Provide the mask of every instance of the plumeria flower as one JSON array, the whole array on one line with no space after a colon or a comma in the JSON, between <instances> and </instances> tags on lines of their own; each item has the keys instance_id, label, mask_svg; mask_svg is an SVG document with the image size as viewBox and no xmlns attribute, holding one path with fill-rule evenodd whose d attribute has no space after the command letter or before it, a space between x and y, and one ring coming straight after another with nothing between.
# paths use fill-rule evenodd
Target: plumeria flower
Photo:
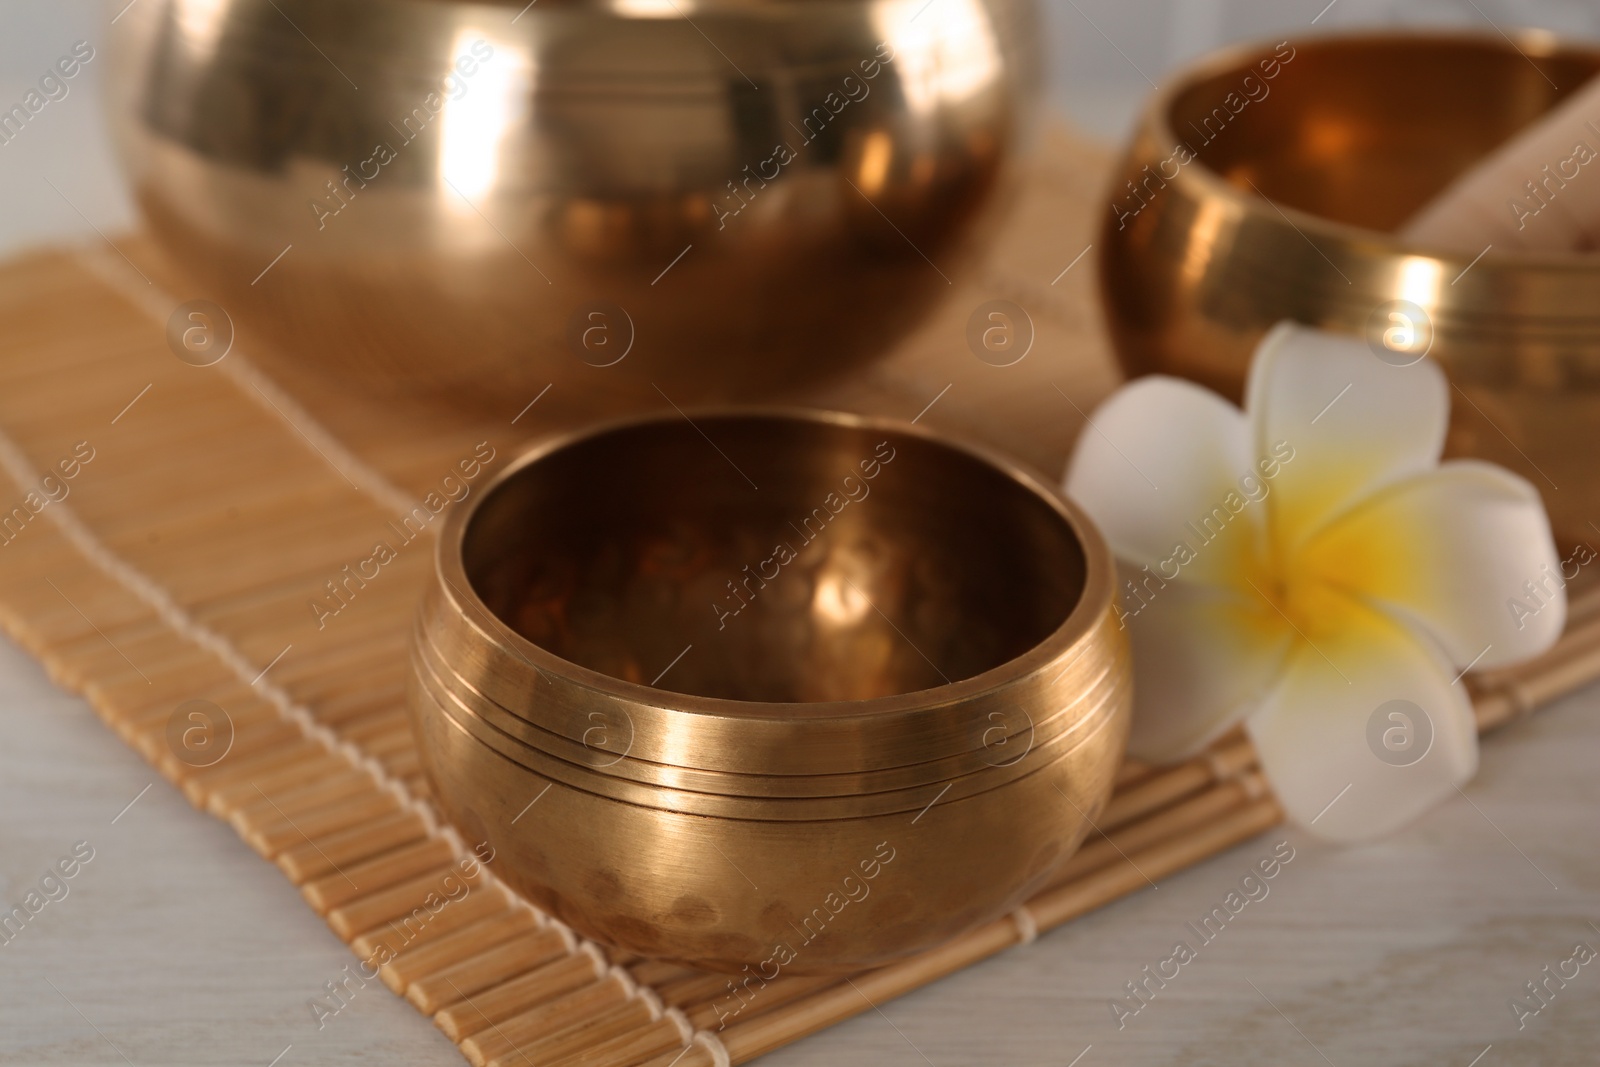
<instances>
[{"instance_id":1,"label":"plumeria flower","mask_svg":"<svg viewBox=\"0 0 1600 1067\"><path fill-rule=\"evenodd\" d=\"M1430 359L1401 368L1377 359L1361 341L1283 323L1269 333L1254 354L1243 410L1190 382L1152 375L1125 386L1098 409L1080 438L1065 480L1066 489L1100 525L1117 555L1124 584L1118 614L1134 646L1135 702L1131 755L1161 764L1191 756L1242 720L1288 816L1327 838L1350 840L1386 833L1450 794L1477 769L1477 736L1471 704L1460 678L1468 667L1499 667L1547 650L1564 628L1565 602L1556 550L1539 495L1525 480L1487 462L1440 461L1450 408L1448 382Z\"/></svg>"}]
</instances>

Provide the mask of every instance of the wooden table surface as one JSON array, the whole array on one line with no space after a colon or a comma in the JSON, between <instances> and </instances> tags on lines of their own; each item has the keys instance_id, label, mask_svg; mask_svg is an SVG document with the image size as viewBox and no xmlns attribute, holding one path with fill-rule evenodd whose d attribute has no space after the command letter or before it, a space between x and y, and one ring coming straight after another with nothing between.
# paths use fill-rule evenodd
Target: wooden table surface
<instances>
[{"instance_id":1,"label":"wooden table surface","mask_svg":"<svg viewBox=\"0 0 1600 1067\"><path fill-rule=\"evenodd\" d=\"M1583 942L1600 950L1600 685L1487 738L1480 775L1461 795L1387 841L1354 849L1324 846L1291 829L1278 830L977 967L769 1056L770 1067L882 1067L1106 1064L1591 1066L1600 1061L1600 959L1582 968L1520 1032L1507 1002ZM196 811L97 720L85 703L57 691L24 653L4 643L0 661L0 898L15 905L80 840L94 856L0 953L0 1064L269 1066L372 1064L448 1065L462 1062L451 1044L399 998L372 984L319 1029L307 1004L351 957L284 879L221 823ZM1265 899L1250 905L1119 1031L1107 1002L1182 939L1249 867L1283 840L1296 851Z\"/></svg>"}]
</instances>

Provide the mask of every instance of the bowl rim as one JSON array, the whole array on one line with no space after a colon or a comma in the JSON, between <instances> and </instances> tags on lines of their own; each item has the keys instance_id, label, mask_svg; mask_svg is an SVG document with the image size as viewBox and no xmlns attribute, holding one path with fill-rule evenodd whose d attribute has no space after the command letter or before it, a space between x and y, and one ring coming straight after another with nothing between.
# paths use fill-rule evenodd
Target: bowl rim
<instances>
[{"instance_id":1,"label":"bowl rim","mask_svg":"<svg viewBox=\"0 0 1600 1067\"><path fill-rule=\"evenodd\" d=\"M556 675L564 683L617 701L679 713L761 723L802 720L838 721L903 714L959 704L1029 679L1081 644L1073 663L1091 647L1112 608L1116 564L1108 544L1086 514L1056 487L1024 465L987 446L947 436L899 419L788 405L705 405L615 418L538 439L503 468L465 506L453 509L442 528L433 554L437 592L460 622L539 672ZM468 578L461 555L465 532L480 508L500 487L546 457L587 440L638 427L688 422L699 431L699 421L724 418L794 420L821 426L884 431L917 438L934 447L962 453L1035 496L1055 513L1077 544L1084 560L1084 579L1074 604L1055 628L1023 652L977 674L923 689L858 700L762 702L684 693L631 682L579 665L525 638L487 607ZM492 620L493 632L486 630L485 620Z\"/></svg>"},{"instance_id":2,"label":"bowl rim","mask_svg":"<svg viewBox=\"0 0 1600 1067\"><path fill-rule=\"evenodd\" d=\"M1471 29L1401 28L1378 30L1367 29L1244 41L1218 49L1176 72L1144 103L1134 124L1133 142L1147 135L1162 145L1188 141L1178 136L1169 122L1176 100L1209 78L1242 71L1285 41L1297 49L1347 49L1377 43L1423 43L1444 46L1487 48L1529 60L1564 55L1591 57L1600 69L1600 45L1562 37L1551 30L1521 27L1492 33ZM1555 272L1587 273L1600 269L1600 253L1509 250L1483 252L1476 261L1466 254L1400 238L1392 233L1335 220L1240 189L1217 172L1196 151L1193 166L1185 166L1179 176L1197 185L1206 195L1227 202L1229 206L1251 215L1273 207L1290 225L1313 236L1319 235L1357 247L1365 246L1387 256L1423 258L1455 264L1524 271L1530 268Z\"/></svg>"}]
</instances>

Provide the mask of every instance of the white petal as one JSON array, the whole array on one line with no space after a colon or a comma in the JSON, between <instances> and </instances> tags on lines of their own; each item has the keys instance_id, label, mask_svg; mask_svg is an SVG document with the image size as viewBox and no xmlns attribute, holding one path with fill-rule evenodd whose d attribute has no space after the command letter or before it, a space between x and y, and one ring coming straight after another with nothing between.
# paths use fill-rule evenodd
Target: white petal
<instances>
[{"instance_id":1,"label":"white petal","mask_svg":"<svg viewBox=\"0 0 1600 1067\"><path fill-rule=\"evenodd\" d=\"M1550 648L1563 630L1566 606L1561 564L1539 493L1527 481L1501 468L1475 461L1459 461L1391 486L1330 525L1308 545L1299 562L1309 570L1417 624L1433 636L1457 666L1493 667L1525 659Z\"/></svg>"},{"instance_id":2,"label":"white petal","mask_svg":"<svg viewBox=\"0 0 1600 1067\"><path fill-rule=\"evenodd\" d=\"M1379 360L1362 340L1283 323L1273 329L1257 349L1248 381L1246 409L1252 422L1256 454L1281 460L1267 505L1274 543L1282 550L1293 551L1324 524L1385 484L1435 467L1441 453L1449 412L1448 382L1435 364L1427 359L1403 368Z\"/></svg>"},{"instance_id":3,"label":"white petal","mask_svg":"<svg viewBox=\"0 0 1600 1067\"><path fill-rule=\"evenodd\" d=\"M1188 757L1226 731L1261 702L1284 667L1293 632L1264 600L1194 583L1173 582L1146 592L1150 599L1133 603L1121 618L1133 643L1134 713L1129 748L1133 757L1155 763L1171 763Z\"/></svg>"},{"instance_id":4,"label":"white petal","mask_svg":"<svg viewBox=\"0 0 1600 1067\"><path fill-rule=\"evenodd\" d=\"M1349 841L1374 837L1395 829L1447 797L1476 771L1477 733L1470 703L1442 656L1398 622L1346 599L1332 638L1324 628L1315 646L1300 641L1278 686L1246 723L1265 773L1290 818L1320 837Z\"/></svg>"},{"instance_id":5,"label":"white petal","mask_svg":"<svg viewBox=\"0 0 1600 1067\"><path fill-rule=\"evenodd\" d=\"M1148 376L1123 387L1096 410L1081 433L1064 480L1065 490L1091 515L1120 559L1157 570L1165 563L1164 575L1201 580L1237 563L1238 554L1254 543L1264 510L1239 492L1238 479L1251 471L1249 425L1242 412L1216 394L1188 382L1164 376ZM1189 547L1180 559L1174 556L1181 544Z\"/></svg>"}]
</instances>

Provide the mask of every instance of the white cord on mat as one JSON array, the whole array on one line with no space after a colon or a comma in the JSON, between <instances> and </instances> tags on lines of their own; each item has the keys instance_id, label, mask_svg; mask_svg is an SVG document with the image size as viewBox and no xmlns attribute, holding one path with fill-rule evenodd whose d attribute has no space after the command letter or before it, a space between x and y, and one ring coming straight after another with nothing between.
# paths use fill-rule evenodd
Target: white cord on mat
<instances>
[{"instance_id":1,"label":"white cord on mat","mask_svg":"<svg viewBox=\"0 0 1600 1067\"><path fill-rule=\"evenodd\" d=\"M567 924L532 905L531 902L525 902L542 917L549 927L557 931L563 941L569 955L576 955L580 950L580 946L583 942L573 930Z\"/></svg>"},{"instance_id":2,"label":"white cord on mat","mask_svg":"<svg viewBox=\"0 0 1600 1067\"><path fill-rule=\"evenodd\" d=\"M263 373L235 346L214 367L230 379L240 392L295 432L293 436L310 446L323 462L397 516L410 516L418 503L355 453L314 418L300 403ZM137 276L125 260L113 256L97 243L77 250L75 257L82 266L165 329L168 318L183 301Z\"/></svg>"},{"instance_id":3,"label":"white cord on mat","mask_svg":"<svg viewBox=\"0 0 1600 1067\"><path fill-rule=\"evenodd\" d=\"M1036 920L1026 905L1022 905L1010 913L1010 917L1019 934L1019 945L1028 945L1036 940L1039 932Z\"/></svg>"},{"instance_id":4,"label":"white cord on mat","mask_svg":"<svg viewBox=\"0 0 1600 1067\"><path fill-rule=\"evenodd\" d=\"M604 978L609 974L612 968L611 963L600 946L593 942L582 940L579 945L579 952L590 957L597 978Z\"/></svg>"},{"instance_id":5,"label":"white cord on mat","mask_svg":"<svg viewBox=\"0 0 1600 1067\"><path fill-rule=\"evenodd\" d=\"M714 1067L732 1067L731 1057L720 1040L710 1033L704 1030L698 1030L695 1035L694 1042L701 1045L712 1058Z\"/></svg>"},{"instance_id":6,"label":"white cord on mat","mask_svg":"<svg viewBox=\"0 0 1600 1067\"><path fill-rule=\"evenodd\" d=\"M696 1031L692 1023L681 1009L674 1007L664 1009L662 1016L673 1022L678 1029L680 1041L685 1045L692 1044Z\"/></svg>"},{"instance_id":7,"label":"white cord on mat","mask_svg":"<svg viewBox=\"0 0 1600 1067\"><path fill-rule=\"evenodd\" d=\"M381 766L321 724L287 692L264 677L260 669L248 660L226 636L198 621L159 584L109 550L82 521L70 506L63 501L54 503L43 512L53 520L70 543L97 568L153 610L158 617L183 638L216 656L236 677L271 702L307 734L359 766L373 768L380 786L394 781ZM0 468L21 487L37 484L41 476L18 445L0 429Z\"/></svg>"},{"instance_id":8,"label":"white cord on mat","mask_svg":"<svg viewBox=\"0 0 1600 1067\"><path fill-rule=\"evenodd\" d=\"M666 1010L664 1005L659 996L654 990L639 983L621 967L617 966L613 969L626 979L631 995L637 997L648 1009L651 1022L655 1022L662 1018Z\"/></svg>"}]
</instances>

